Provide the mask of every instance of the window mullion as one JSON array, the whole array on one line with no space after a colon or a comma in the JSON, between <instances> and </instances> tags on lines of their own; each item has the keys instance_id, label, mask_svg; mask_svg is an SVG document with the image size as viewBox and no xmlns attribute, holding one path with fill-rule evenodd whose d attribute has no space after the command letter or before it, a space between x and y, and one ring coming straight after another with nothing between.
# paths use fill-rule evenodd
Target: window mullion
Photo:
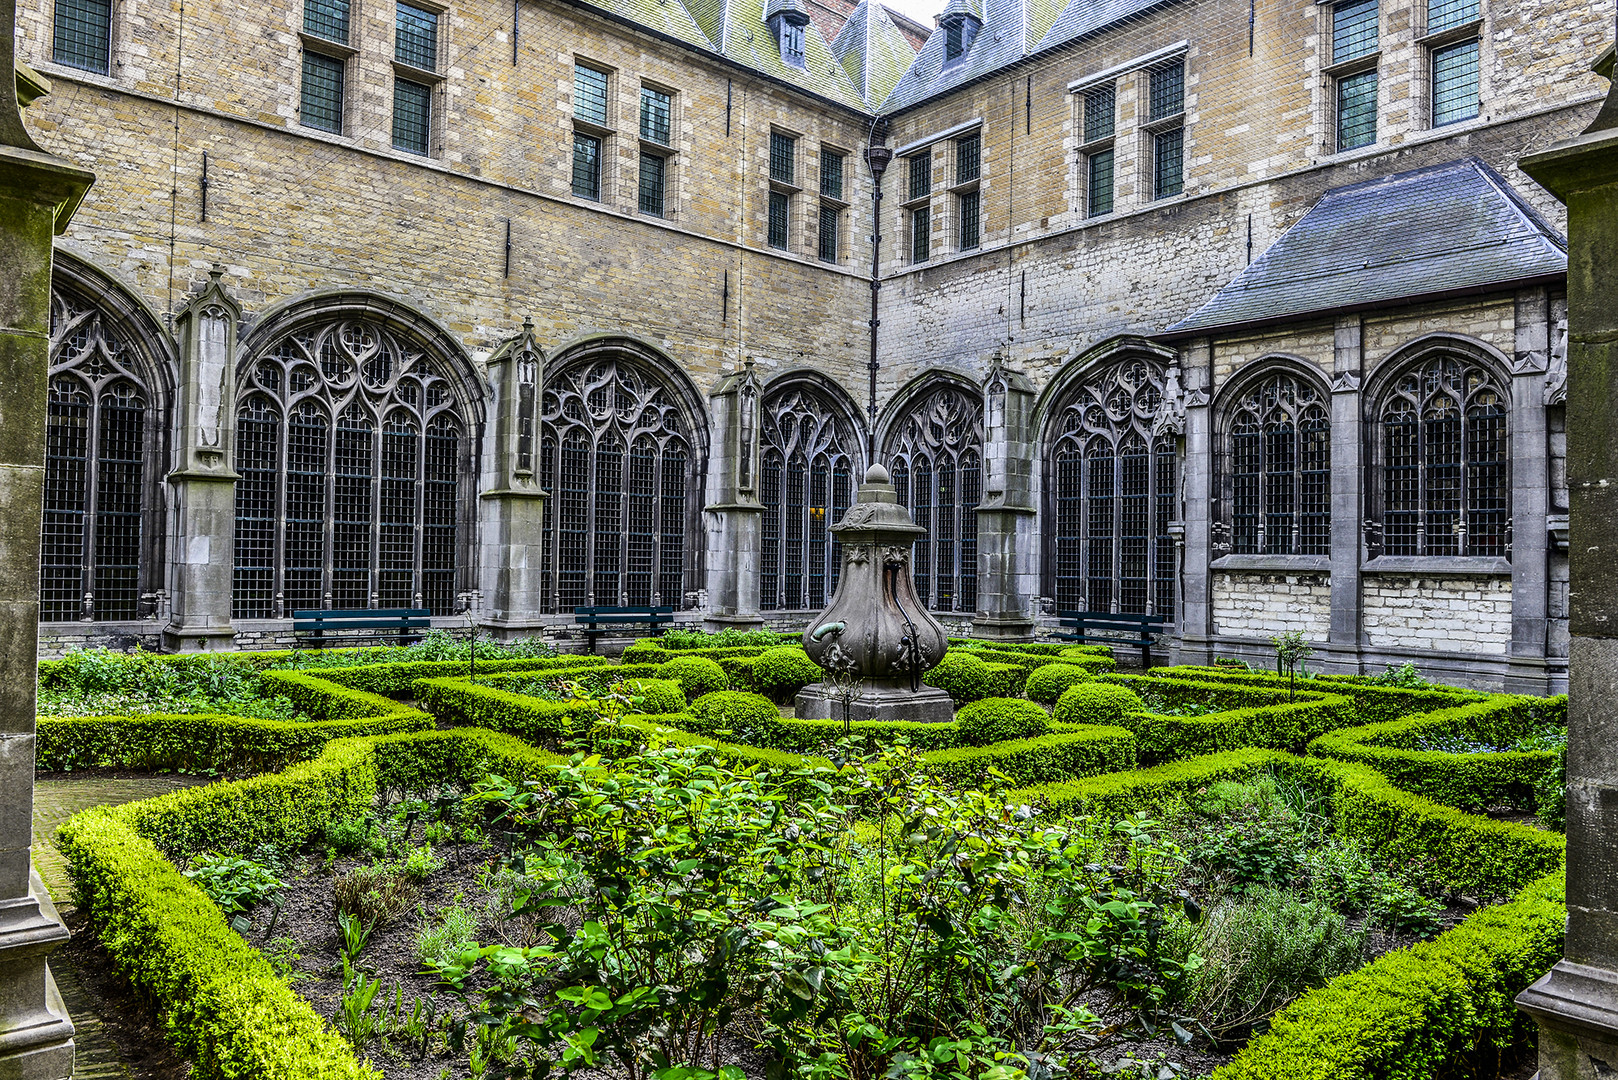
<instances>
[{"instance_id":1,"label":"window mullion","mask_svg":"<svg viewBox=\"0 0 1618 1080\"><path fill-rule=\"evenodd\" d=\"M336 410L332 409L332 422L330 437L327 441L324 486L326 513L322 527L324 540L323 547L321 583L321 595L324 600L334 595L335 533L335 519L337 515L337 448L341 438L341 417Z\"/></svg>"},{"instance_id":2,"label":"window mullion","mask_svg":"<svg viewBox=\"0 0 1618 1080\"><path fill-rule=\"evenodd\" d=\"M413 547L412 586L410 606L417 607L427 606L424 591L424 552L425 512L424 501L427 482L425 449L427 441L427 423L425 417L417 416L418 431L415 439L416 479L413 495Z\"/></svg>"},{"instance_id":3,"label":"window mullion","mask_svg":"<svg viewBox=\"0 0 1618 1080\"><path fill-rule=\"evenodd\" d=\"M1121 573L1122 563L1122 479L1123 464L1120 443L1114 441L1112 448L1112 485L1109 509L1111 514L1111 536L1113 584L1109 605L1109 612L1120 612L1122 585Z\"/></svg>"},{"instance_id":4,"label":"window mullion","mask_svg":"<svg viewBox=\"0 0 1618 1080\"><path fill-rule=\"evenodd\" d=\"M372 607L371 598L379 596L380 588L380 565L382 489L383 479L383 449L386 439L384 422L380 416L375 427L375 435L372 440L371 497L368 526L369 542L369 557L368 587L366 593L366 607Z\"/></svg>"},{"instance_id":5,"label":"window mullion","mask_svg":"<svg viewBox=\"0 0 1618 1080\"><path fill-rule=\"evenodd\" d=\"M98 388L91 384L87 414L85 485L85 512L83 520L83 545L81 555L81 583L79 591L79 618L84 616L83 599L88 594L91 598L91 614L94 615L94 570L99 519L99 452L101 433L101 401Z\"/></svg>"},{"instance_id":6,"label":"window mullion","mask_svg":"<svg viewBox=\"0 0 1618 1080\"><path fill-rule=\"evenodd\" d=\"M290 613L284 606L285 554L286 548L286 490L288 482L288 467L290 448L290 430L291 408L284 398L277 402L280 414L277 437L279 444L275 485L274 506L276 526L273 531L274 539L271 606L271 613L290 617ZM278 599L283 602L282 610L278 614L274 608Z\"/></svg>"},{"instance_id":7,"label":"window mullion","mask_svg":"<svg viewBox=\"0 0 1618 1080\"><path fill-rule=\"evenodd\" d=\"M587 443L586 463L587 471L585 482L585 519L583 560L585 573L584 580L586 601L591 607L604 603L595 595L596 582L595 559L597 541L598 517L596 510L597 502L597 485L600 432L591 432L592 439Z\"/></svg>"}]
</instances>

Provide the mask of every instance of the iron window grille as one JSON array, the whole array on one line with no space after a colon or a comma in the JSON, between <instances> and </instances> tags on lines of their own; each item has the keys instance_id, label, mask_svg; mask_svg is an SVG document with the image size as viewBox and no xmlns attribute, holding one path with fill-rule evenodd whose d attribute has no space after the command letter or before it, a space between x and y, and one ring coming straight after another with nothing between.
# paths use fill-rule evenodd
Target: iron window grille
<instances>
[{"instance_id":1,"label":"iron window grille","mask_svg":"<svg viewBox=\"0 0 1618 1080\"><path fill-rule=\"evenodd\" d=\"M638 202L639 209L642 213L662 217L665 211L666 158L662 156L643 152L640 156Z\"/></svg>"},{"instance_id":2,"label":"iron window grille","mask_svg":"<svg viewBox=\"0 0 1618 1080\"><path fill-rule=\"evenodd\" d=\"M688 588L688 538L698 526L693 511L700 503L700 461L673 391L627 359L610 357L573 364L549 379L543 395L540 461L543 487L554 493L554 508L545 513L542 600L550 611L597 604L682 605Z\"/></svg>"},{"instance_id":3,"label":"iron window grille","mask_svg":"<svg viewBox=\"0 0 1618 1080\"><path fill-rule=\"evenodd\" d=\"M961 19L953 19L945 24L946 37L945 44L945 63L961 58L964 54L963 35L964 26Z\"/></svg>"},{"instance_id":4,"label":"iron window grille","mask_svg":"<svg viewBox=\"0 0 1618 1080\"><path fill-rule=\"evenodd\" d=\"M419 8L407 3L399 2L396 8L396 61L426 71L436 71L439 22L438 14Z\"/></svg>"},{"instance_id":5,"label":"iron window grille","mask_svg":"<svg viewBox=\"0 0 1618 1080\"><path fill-rule=\"evenodd\" d=\"M1436 34L1477 21L1480 17L1480 0L1428 0L1426 34Z\"/></svg>"},{"instance_id":6,"label":"iron window grille","mask_svg":"<svg viewBox=\"0 0 1618 1080\"><path fill-rule=\"evenodd\" d=\"M671 124L672 102L671 95L648 87L642 87L640 105L640 137L660 145L671 145Z\"/></svg>"},{"instance_id":7,"label":"iron window grille","mask_svg":"<svg viewBox=\"0 0 1618 1080\"><path fill-rule=\"evenodd\" d=\"M111 32L111 0L55 0L52 58L57 63L102 74L110 72Z\"/></svg>"},{"instance_id":8,"label":"iron window grille","mask_svg":"<svg viewBox=\"0 0 1618 1080\"><path fill-rule=\"evenodd\" d=\"M1509 481L1507 396L1491 371L1459 354L1444 353L1423 359L1392 382L1378 408L1383 550L1386 555L1508 557Z\"/></svg>"},{"instance_id":9,"label":"iron window grille","mask_svg":"<svg viewBox=\"0 0 1618 1080\"><path fill-rule=\"evenodd\" d=\"M1149 111L1148 122L1154 122L1182 113L1184 109L1185 68L1183 60L1177 60L1171 64L1150 70L1149 87Z\"/></svg>"},{"instance_id":10,"label":"iron window grille","mask_svg":"<svg viewBox=\"0 0 1618 1080\"><path fill-rule=\"evenodd\" d=\"M349 39L350 27L350 0L305 0L304 31L309 34L346 45Z\"/></svg>"},{"instance_id":11,"label":"iron window grille","mask_svg":"<svg viewBox=\"0 0 1618 1080\"><path fill-rule=\"evenodd\" d=\"M839 200L843 199L845 155L822 150L820 161L820 195Z\"/></svg>"},{"instance_id":12,"label":"iron window grille","mask_svg":"<svg viewBox=\"0 0 1618 1080\"><path fill-rule=\"evenodd\" d=\"M834 206L822 205L819 215L818 254L821 261L829 263L838 263L839 250L840 211Z\"/></svg>"},{"instance_id":13,"label":"iron window grille","mask_svg":"<svg viewBox=\"0 0 1618 1080\"><path fill-rule=\"evenodd\" d=\"M302 89L300 109L300 118L303 125L340 135L343 128L343 109L345 82L345 64L342 60L305 50L302 59Z\"/></svg>"},{"instance_id":14,"label":"iron window grille","mask_svg":"<svg viewBox=\"0 0 1618 1080\"><path fill-rule=\"evenodd\" d=\"M790 186L795 183L795 171L796 137L772 131L770 138L770 179Z\"/></svg>"},{"instance_id":15,"label":"iron window grille","mask_svg":"<svg viewBox=\"0 0 1618 1080\"><path fill-rule=\"evenodd\" d=\"M784 63L793 67L806 68L805 35L805 27L783 18L779 20L778 28L779 50Z\"/></svg>"},{"instance_id":16,"label":"iron window grille","mask_svg":"<svg viewBox=\"0 0 1618 1080\"><path fill-rule=\"evenodd\" d=\"M1084 95L1084 142L1089 144L1115 135L1116 118L1116 91L1113 85L1087 90Z\"/></svg>"},{"instance_id":17,"label":"iron window grille","mask_svg":"<svg viewBox=\"0 0 1618 1080\"><path fill-rule=\"evenodd\" d=\"M908 198L912 200L926 198L932 191L932 161L930 152L924 152L908 158Z\"/></svg>"},{"instance_id":18,"label":"iron window grille","mask_svg":"<svg viewBox=\"0 0 1618 1080\"><path fill-rule=\"evenodd\" d=\"M981 136L975 133L957 140L955 144L956 154L956 184L965 184L979 179L981 171Z\"/></svg>"},{"instance_id":19,"label":"iron window grille","mask_svg":"<svg viewBox=\"0 0 1618 1080\"><path fill-rule=\"evenodd\" d=\"M1163 367L1156 358L1126 357L1097 368L1069 393L1056 419L1050 459L1055 483L1047 490L1048 508L1056 526L1047 551L1049 588L1059 610L1095 610L1172 616L1175 608L1175 551L1170 526L1177 513L1177 455L1173 439L1153 435L1154 422L1162 402Z\"/></svg>"},{"instance_id":20,"label":"iron window grille","mask_svg":"<svg viewBox=\"0 0 1618 1080\"><path fill-rule=\"evenodd\" d=\"M766 397L763 404L762 455L759 496L764 507L760 582L762 610L821 609L835 591L841 566L841 545L829 531L851 506L857 440L850 426L831 403L814 389L795 384Z\"/></svg>"},{"instance_id":21,"label":"iron window grille","mask_svg":"<svg viewBox=\"0 0 1618 1080\"><path fill-rule=\"evenodd\" d=\"M970 250L978 247L980 243L980 192L976 189L960 193L957 197L957 213L959 224L959 245L961 250Z\"/></svg>"},{"instance_id":22,"label":"iron window grille","mask_svg":"<svg viewBox=\"0 0 1618 1080\"><path fill-rule=\"evenodd\" d=\"M40 620L48 622L80 620L130 620L138 617L143 581L145 462L154 455L158 424L151 423L151 395L128 342L115 332L97 307L53 291L40 564Z\"/></svg>"},{"instance_id":23,"label":"iron window grille","mask_svg":"<svg viewBox=\"0 0 1618 1080\"><path fill-rule=\"evenodd\" d=\"M601 139L577 131L574 136L574 146L572 176L572 192L575 196L598 201L601 197Z\"/></svg>"},{"instance_id":24,"label":"iron window grille","mask_svg":"<svg viewBox=\"0 0 1618 1080\"><path fill-rule=\"evenodd\" d=\"M608 121L608 73L576 62L574 72L573 110L576 118L587 122L605 126Z\"/></svg>"},{"instance_id":25,"label":"iron window grille","mask_svg":"<svg viewBox=\"0 0 1618 1080\"><path fill-rule=\"evenodd\" d=\"M1332 8L1332 64L1338 64L1375 53L1378 48L1378 0L1343 0Z\"/></svg>"},{"instance_id":26,"label":"iron window grille","mask_svg":"<svg viewBox=\"0 0 1618 1080\"><path fill-rule=\"evenodd\" d=\"M1161 199L1181 194L1183 190L1183 128L1175 127L1165 131L1154 133L1153 140L1154 174L1153 178L1154 198Z\"/></svg>"},{"instance_id":27,"label":"iron window grille","mask_svg":"<svg viewBox=\"0 0 1618 1080\"><path fill-rule=\"evenodd\" d=\"M1337 78L1337 148L1339 152L1374 144L1377 137L1377 121L1378 71L1370 70Z\"/></svg>"},{"instance_id":28,"label":"iron window grille","mask_svg":"<svg viewBox=\"0 0 1618 1080\"><path fill-rule=\"evenodd\" d=\"M1232 550L1241 554L1328 555L1330 550L1330 423L1325 394L1307 379L1277 371L1251 384L1233 403L1229 424L1226 485L1230 501Z\"/></svg>"},{"instance_id":29,"label":"iron window grille","mask_svg":"<svg viewBox=\"0 0 1618 1080\"><path fill-rule=\"evenodd\" d=\"M930 257L931 224L929 207L923 205L911 210L911 261L918 264L927 261Z\"/></svg>"},{"instance_id":30,"label":"iron window grille","mask_svg":"<svg viewBox=\"0 0 1618 1080\"><path fill-rule=\"evenodd\" d=\"M767 241L770 247L783 250L787 250L789 243L789 198L784 192L770 191L769 196Z\"/></svg>"},{"instance_id":31,"label":"iron window grille","mask_svg":"<svg viewBox=\"0 0 1618 1080\"><path fill-rule=\"evenodd\" d=\"M911 561L918 594L931 611L975 612L977 605L977 532L976 509L981 499L982 475L983 409L981 395L944 384L918 397L898 422L888 452L891 473L902 504L908 505L915 523L930 531L915 542Z\"/></svg>"},{"instance_id":32,"label":"iron window grille","mask_svg":"<svg viewBox=\"0 0 1618 1080\"><path fill-rule=\"evenodd\" d=\"M1087 194L1086 215L1092 217L1111 213L1114 208L1114 149L1109 147L1086 156L1087 184Z\"/></svg>"},{"instance_id":33,"label":"iron window grille","mask_svg":"<svg viewBox=\"0 0 1618 1080\"><path fill-rule=\"evenodd\" d=\"M1432 126L1436 127L1475 118L1480 112L1479 85L1479 39L1472 40L1433 50L1431 57Z\"/></svg>"},{"instance_id":34,"label":"iron window grille","mask_svg":"<svg viewBox=\"0 0 1618 1080\"><path fill-rule=\"evenodd\" d=\"M344 318L285 335L247 369L237 416L236 560L233 585L233 617L245 619L277 617L298 608L423 606L440 615L453 614L455 604L465 455L464 426L448 382L426 356L376 324Z\"/></svg>"},{"instance_id":35,"label":"iron window grille","mask_svg":"<svg viewBox=\"0 0 1618 1080\"><path fill-rule=\"evenodd\" d=\"M432 87L402 79L395 79L395 87L392 143L394 148L420 155L427 155L430 151Z\"/></svg>"}]
</instances>

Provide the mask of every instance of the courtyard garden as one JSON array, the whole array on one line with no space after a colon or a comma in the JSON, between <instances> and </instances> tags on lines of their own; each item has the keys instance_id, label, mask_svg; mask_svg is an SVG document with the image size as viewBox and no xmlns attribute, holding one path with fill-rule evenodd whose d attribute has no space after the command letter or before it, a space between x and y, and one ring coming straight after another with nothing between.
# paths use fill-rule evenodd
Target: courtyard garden
<instances>
[{"instance_id":1,"label":"courtyard garden","mask_svg":"<svg viewBox=\"0 0 1618 1080\"><path fill-rule=\"evenodd\" d=\"M794 719L793 695L824 676L792 636L674 632L632 645L616 660L478 644L436 635L407 648L164 656L88 651L41 663L37 768L55 777L185 772L210 782L70 818L57 834L78 903L120 973L199 1077L511 1078L568 1075L636 1080L1138 1077L1261 1080L1515 1076L1534 1030L1511 1000L1562 953L1564 701L1431 686L1409 667L1374 677L1313 676L1283 645L1280 673L1240 664L1121 672L1107 647L956 640L924 680L954 699L954 722L931 724Z\"/></svg>"}]
</instances>

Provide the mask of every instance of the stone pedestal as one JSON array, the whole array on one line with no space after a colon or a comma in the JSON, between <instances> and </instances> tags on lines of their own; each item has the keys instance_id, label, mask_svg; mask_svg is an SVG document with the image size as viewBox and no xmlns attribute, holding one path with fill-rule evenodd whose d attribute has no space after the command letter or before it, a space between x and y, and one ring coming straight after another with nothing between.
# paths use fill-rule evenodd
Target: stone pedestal
<instances>
[{"instance_id":1,"label":"stone pedestal","mask_svg":"<svg viewBox=\"0 0 1618 1080\"><path fill-rule=\"evenodd\" d=\"M984 447L984 494L978 509L978 608L972 624L972 636L1010 641L1032 641L1035 625L1034 599L1038 594L1038 554L1037 513L1034 504L1034 471L1038 458L1033 416L1035 392L1027 377L995 363L985 382Z\"/></svg>"},{"instance_id":2,"label":"stone pedestal","mask_svg":"<svg viewBox=\"0 0 1618 1080\"><path fill-rule=\"evenodd\" d=\"M478 628L500 642L538 635L543 629L543 541L545 492L537 468L540 383L545 356L534 338L532 321L525 320L522 332L501 345L488 362L494 416L492 452L487 456L493 470L479 501L483 529L480 552L482 606L478 616Z\"/></svg>"},{"instance_id":3,"label":"stone pedestal","mask_svg":"<svg viewBox=\"0 0 1618 1080\"><path fill-rule=\"evenodd\" d=\"M762 388L749 359L741 372L724 378L710 397L710 411L713 421L707 490L710 501L703 510L708 532L706 576L709 606L703 625L710 633L726 629L757 630L765 626L760 611L760 569L763 507L759 500L758 481L760 461L760 404Z\"/></svg>"},{"instance_id":4,"label":"stone pedestal","mask_svg":"<svg viewBox=\"0 0 1618 1080\"><path fill-rule=\"evenodd\" d=\"M1592 127L1581 136L1520 161L1521 168L1567 203L1569 214L1567 424L1571 571L1567 836L1567 936L1563 960L1516 1000L1540 1025L1539 1059L1541 1080L1587 1080L1612 1074L1618 1063L1618 712L1618 512L1618 90L1613 90ZM1613 51L1607 50L1604 73L1610 80Z\"/></svg>"},{"instance_id":5,"label":"stone pedestal","mask_svg":"<svg viewBox=\"0 0 1618 1080\"><path fill-rule=\"evenodd\" d=\"M848 720L853 721L947 723L954 719L953 700L947 692L923 683L913 690L908 679L863 680L848 705ZM843 700L822 684L811 684L799 692L795 700L795 714L798 719L827 719L840 722L845 719Z\"/></svg>"},{"instance_id":6,"label":"stone pedestal","mask_svg":"<svg viewBox=\"0 0 1618 1080\"><path fill-rule=\"evenodd\" d=\"M69 937L31 866L38 596L47 403L52 237L63 230L94 176L38 149L22 126L17 91L28 101L48 91L48 83L24 68L0 82L0 283L0 434L0 1073L0 1077L22 1080L66 1080L73 1070L73 1027L49 977L45 957ZM0 1L0 71L14 69L15 0Z\"/></svg>"}]
</instances>

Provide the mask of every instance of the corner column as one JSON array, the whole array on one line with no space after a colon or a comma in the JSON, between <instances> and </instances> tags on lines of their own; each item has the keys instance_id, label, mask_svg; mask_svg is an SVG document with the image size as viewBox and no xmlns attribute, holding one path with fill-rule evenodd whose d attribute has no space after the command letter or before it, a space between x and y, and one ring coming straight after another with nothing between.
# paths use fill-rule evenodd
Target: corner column
<instances>
[{"instance_id":1,"label":"corner column","mask_svg":"<svg viewBox=\"0 0 1618 1080\"><path fill-rule=\"evenodd\" d=\"M1034 477L1038 454L1033 414L1035 392L1027 376L1005 368L997 360L985 382L984 443L983 453L984 497L977 510L978 574L978 603L972 626L973 636L1018 641L1032 640L1035 627L1034 599L1038 596L1039 538L1036 530L1037 510L1034 504Z\"/></svg>"},{"instance_id":2,"label":"corner column","mask_svg":"<svg viewBox=\"0 0 1618 1080\"><path fill-rule=\"evenodd\" d=\"M1361 618L1361 572L1364 466L1364 442L1361 388L1363 372L1363 339L1361 318L1357 315L1338 317L1334 330L1334 363L1331 388L1331 443L1330 622L1328 643L1323 658L1332 673L1355 674L1360 672Z\"/></svg>"},{"instance_id":3,"label":"corner column","mask_svg":"<svg viewBox=\"0 0 1618 1080\"><path fill-rule=\"evenodd\" d=\"M1515 304L1515 332L1510 413L1511 473L1511 527L1508 536L1512 572L1512 631L1504 690L1510 693L1542 694L1548 691L1546 661L1549 589L1549 558L1547 524L1550 491L1549 446L1544 389L1550 354L1550 299L1544 287L1518 292Z\"/></svg>"},{"instance_id":4,"label":"corner column","mask_svg":"<svg viewBox=\"0 0 1618 1080\"><path fill-rule=\"evenodd\" d=\"M22 1080L67 1080L74 1068L73 1027L46 965L47 954L69 938L30 860L34 777L39 575L49 359L49 323L53 236L63 232L94 176L38 148L23 127L19 105L50 91L47 81L14 62L15 0L0 0L0 209L0 343L0 517L0 773L0 975L0 1076Z\"/></svg>"},{"instance_id":5,"label":"corner column","mask_svg":"<svg viewBox=\"0 0 1618 1080\"><path fill-rule=\"evenodd\" d=\"M234 413L238 333L242 309L221 284L222 268L216 263L200 293L193 294L176 315L174 326L180 349L180 382L176 413L176 468L167 478L173 490L175 532L170 547L171 618L163 633L164 647L171 651L201 651L228 648L235 633L231 621L233 550L235 528Z\"/></svg>"},{"instance_id":6,"label":"corner column","mask_svg":"<svg viewBox=\"0 0 1618 1080\"><path fill-rule=\"evenodd\" d=\"M1567 423L1571 574L1567 833L1567 931L1563 959L1516 1000L1540 1024L1539 1059L1541 1080L1583 1080L1607 1073L1618 1058L1618 711L1618 544L1618 90L1614 88L1588 132L1519 162L1525 171L1567 203L1569 213Z\"/></svg>"},{"instance_id":7,"label":"corner column","mask_svg":"<svg viewBox=\"0 0 1618 1080\"><path fill-rule=\"evenodd\" d=\"M1183 460L1183 538L1179 634L1172 655L1172 663L1203 664L1212 663L1214 629L1210 564L1215 556L1212 510L1214 493L1212 416L1211 411L1212 373L1212 344L1209 338L1195 338L1184 348L1182 365L1185 382L1185 407Z\"/></svg>"},{"instance_id":8,"label":"corner column","mask_svg":"<svg viewBox=\"0 0 1618 1080\"><path fill-rule=\"evenodd\" d=\"M487 363L494 410L492 466L494 478L479 499L482 528L479 557L481 603L477 623L496 640L509 641L539 634L543 627L543 540L545 492L536 465L539 413L539 390L545 355L536 343L531 320L525 320L521 333L503 343Z\"/></svg>"},{"instance_id":9,"label":"corner column","mask_svg":"<svg viewBox=\"0 0 1618 1080\"><path fill-rule=\"evenodd\" d=\"M712 501L703 509L707 526L706 583L709 604L703 625L712 633L728 628L752 630L765 626L760 611L760 568L763 507L759 499L761 385L749 358L742 372L725 377L710 397L710 413L714 421L706 488Z\"/></svg>"}]
</instances>

